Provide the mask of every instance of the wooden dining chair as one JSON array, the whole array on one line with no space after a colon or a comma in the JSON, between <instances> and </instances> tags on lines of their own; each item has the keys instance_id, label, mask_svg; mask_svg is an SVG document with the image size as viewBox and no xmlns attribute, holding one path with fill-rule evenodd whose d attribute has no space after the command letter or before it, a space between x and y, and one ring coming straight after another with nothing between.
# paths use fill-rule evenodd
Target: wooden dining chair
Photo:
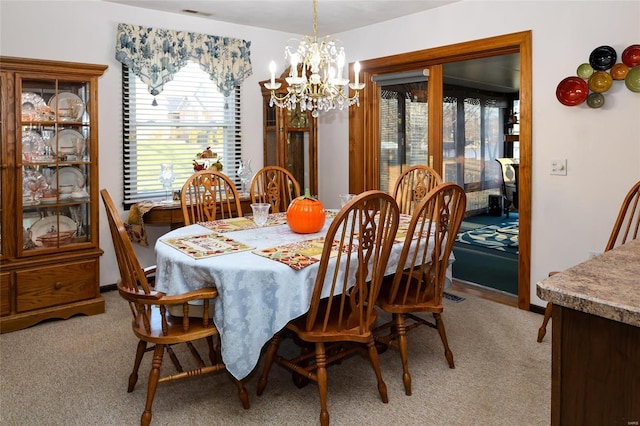
<instances>
[{"instance_id":1,"label":"wooden dining chair","mask_svg":"<svg viewBox=\"0 0 640 426\"><path fill-rule=\"evenodd\" d=\"M214 220L243 216L241 207L240 198L234 183L226 174L216 170L202 170L191 175L184 184L181 191L181 202L185 225Z\"/></svg>"},{"instance_id":2,"label":"wooden dining chair","mask_svg":"<svg viewBox=\"0 0 640 426\"><path fill-rule=\"evenodd\" d=\"M437 172L432 168L426 165L416 165L406 169L396 180L393 193L401 214L411 214L414 209L432 188L438 185L442 182L441 178Z\"/></svg>"},{"instance_id":3,"label":"wooden dining chair","mask_svg":"<svg viewBox=\"0 0 640 426\"><path fill-rule=\"evenodd\" d=\"M638 239L640 232L640 181L637 181L628 192L623 201L608 241L604 250L605 252L633 240ZM547 325L552 315L552 303L548 302L546 306L543 321L538 331L537 342L542 342L545 335ZM550 272L550 277L558 272Z\"/></svg>"},{"instance_id":4,"label":"wooden dining chair","mask_svg":"<svg viewBox=\"0 0 640 426\"><path fill-rule=\"evenodd\" d=\"M285 212L293 199L301 195L299 184L291 172L279 166L266 166L259 170L253 178L250 187L251 203L267 203L271 204L271 213Z\"/></svg>"},{"instance_id":5,"label":"wooden dining chair","mask_svg":"<svg viewBox=\"0 0 640 426\"><path fill-rule=\"evenodd\" d=\"M152 405L158 384L174 380L226 370L219 353L220 342L218 332L209 315L209 302L219 295L214 287L205 288L178 295L168 296L155 290L150 286L137 258L125 227L107 190L103 189L101 194L105 207L117 261L120 272L120 279L117 285L120 296L128 301L133 318L132 325L133 332L139 340L132 371L129 377L127 391L132 393L137 382L139 368L144 354L149 351L153 351L152 367L149 374L147 396L144 410L141 417L141 425L148 425L152 417ZM161 367L165 352L168 354L177 372L160 377ZM242 382L229 375L238 388L239 397L244 408L249 409L248 395ZM206 340L210 365L207 365L193 343L202 339ZM177 356L190 353L195 363L192 369L184 369ZM189 302L200 301L203 306L199 310L200 316L195 318L189 308L193 309ZM183 316L175 317L169 314L168 306L182 306ZM173 350L179 344L185 344L188 351ZM217 342L214 348L214 336Z\"/></svg>"},{"instance_id":6,"label":"wooden dining chair","mask_svg":"<svg viewBox=\"0 0 640 426\"><path fill-rule=\"evenodd\" d=\"M323 248L309 310L306 314L290 322L271 339L266 351L264 368L258 383L257 394L261 395L266 387L268 375L273 362L317 383L320 397L320 421L322 425L329 425L329 414L327 408L327 366L357 351L361 351L367 354L376 375L379 393L384 403L388 402L387 389L382 377L372 329L377 317L375 302L398 226L399 214L397 205L391 196L376 189L358 195L343 207L330 225ZM305 351L298 357L287 359L278 354L278 347L286 332L291 332L304 344L315 346L315 350ZM335 351L336 345L343 347L347 342L355 345Z\"/></svg>"},{"instance_id":7,"label":"wooden dining chair","mask_svg":"<svg viewBox=\"0 0 640 426\"><path fill-rule=\"evenodd\" d=\"M466 209L466 196L463 188L453 183L443 183L432 189L413 211L400 257L396 274L385 276L376 304L383 310L392 314L392 320L376 328L376 341L384 347L390 344L398 347L403 369L403 379L406 395L411 395L411 378L408 368L408 355L407 332L421 325L426 325L437 329L444 347L445 356L450 368L455 367L452 353L448 345L442 313L444 309L443 304L443 297L449 258ZM431 313L435 321L429 321L415 313Z\"/></svg>"}]
</instances>

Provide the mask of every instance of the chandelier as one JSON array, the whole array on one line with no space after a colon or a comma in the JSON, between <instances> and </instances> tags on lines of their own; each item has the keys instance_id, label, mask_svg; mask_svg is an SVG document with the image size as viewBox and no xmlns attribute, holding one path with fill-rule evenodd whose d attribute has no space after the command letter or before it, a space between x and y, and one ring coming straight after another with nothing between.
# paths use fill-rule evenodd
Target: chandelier
<instances>
[{"instance_id":1,"label":"chandelier","mask_svg":"<svg viewBox=\"0 0 640 426\"><path fill-rule=\"evenodd\" d=\"M311 111L313 117L318 117L320 111L328 111L337 108L341 110L346 106L359 105L359 91L365 87L365 83L359 83L360 63L354 62L355 81L351 84L348 79L343 77L345 58L344 48L330 36L325 36L319 42L317 35L317 0L313 0L313 37L306 35L300 40L291 40L285 48L285 58L290 61L289 76L285 78L287 93L277 96L276 91L281 87L281 83L275 81L276 64L272 60L269 67L270 73L270 82L264 84L265 88L271 91L270 106L276 106L293 110L298 109ZM353 96L349 96L348 87L354 91Z\"/></svg>"}]
</instances>

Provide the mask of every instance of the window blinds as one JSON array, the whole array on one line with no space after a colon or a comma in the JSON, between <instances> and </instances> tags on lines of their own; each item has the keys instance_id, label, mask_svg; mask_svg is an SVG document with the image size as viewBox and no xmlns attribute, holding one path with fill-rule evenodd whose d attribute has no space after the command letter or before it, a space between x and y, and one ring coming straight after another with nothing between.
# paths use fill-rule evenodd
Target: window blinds
<instances>
[{"instance_id":1,"label":"window blinds","mask_svg":"<svg viewBox=\"0 0 640 426\"><path fill-rule=\"evenodd\" d=\"M144 200L162 198L167 195L159 178L162 163L172 163L176 177L171 190L179 190L183 183L193 172L193 161L203 162L196 155L209 147L217 155L224 167L222 171L238 184L239 180L235 173L240 161L241 145L240 91L238 86L226 98L218 89L216 83L196 64L191 62L176 74L173 80L165 85L164 91L156 96L149 94L146 85L123 65L123 144L124 202L126 206Z\"/></svg>"}]
</instances>

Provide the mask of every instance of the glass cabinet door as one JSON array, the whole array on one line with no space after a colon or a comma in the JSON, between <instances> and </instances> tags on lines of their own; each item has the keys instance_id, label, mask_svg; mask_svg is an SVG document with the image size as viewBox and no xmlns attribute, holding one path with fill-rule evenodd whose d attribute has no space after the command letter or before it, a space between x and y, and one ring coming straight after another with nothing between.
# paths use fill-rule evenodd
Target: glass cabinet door
<instances>
[{"instance_id":1,"label":"glass cabinet door","mask_svg":"<svg viewBox=\"0 0 640 426\"><path fill-rule=\"evenodd\" d=\"M299 104L295 109L281 108L270 105L271 92L264 87L265 80L260 85L263 97L264 155L264 166L274 165L282 167L291 172L299 184L302 192L308 188L313 196L318 194L317 171L317 119L313 118L310 111L301 110ZM277 81L284 84L277 95L282 95L286 92L285 75L289 76L287 70Z\"/></svg>"},{"instance_id":2,"label":"glass cabinet door","mask_svg":"<svg viewBox=\"0 0 640 426\"><path fill-rule=\"evenodd\" d=\"M64 250L76 248L91 240L89 220L91 216L90 190L91 162L91 125L88 111L90 88L89 82L33 78L22 76L16 83L21 99L16 112L19 116L21 124L17 133L18 178L17 182L22 185L18 211L23 213L21 218L23 245L19 253L25 255L36 254L43 250Z\"/></svg>"}]
</instances>

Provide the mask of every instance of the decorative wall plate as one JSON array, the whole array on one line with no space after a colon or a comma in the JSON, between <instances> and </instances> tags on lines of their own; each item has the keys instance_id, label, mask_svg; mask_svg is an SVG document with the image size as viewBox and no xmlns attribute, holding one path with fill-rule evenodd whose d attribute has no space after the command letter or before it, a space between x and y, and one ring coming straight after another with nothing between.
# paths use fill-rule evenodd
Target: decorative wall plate
<instances>
[{"instance_id":1,"label":"decorative wall plate","mask_svg":"<svg viewBox=\"0 0 640 426\"><path fill-rule=\"evenodd\" d=\"M628 89L633 92L640 93L640 66L637 66L630 69L627 74L625 78L625 84Z\"/></svg>"},{"instance_id":2,"label":"decorative wall plate","mask_svg":"<svg viewBox=\"0 0 640 426\"><path fill-rule=\"evenodd\" d=\"M609 72L614 80L624 80L629 70L629 68L626 64L622 63L616 63L610 70Z\"/></svg>"},{"instance_id":3,"label":"decorative wall plate","mask_svg":"<svg viewBox=\"0 0 640 426\"><path fill-rule=\"evenodd\" d=\"M578 105L585 101L589 92L589 88L586 81L579 77L572 77L574 76L563 79L557 86L556 95L557 99L565 106L573 106Z\"/></svg>"},{"instance_id":4,"label":"decorative wall plate","mask_svg":"<svg viewBox=\"0 0 640 426\"><path fill-rule=\"evenodd\" d=\"M587 100L587 105L591 108L599 108L603 106L605 102L604 94L603 96L602 93L592 93L588 95Z\"/></svg>"},{"instance_id":5,"label":"decorative wall plate","mask_svg":"<svg viewBox=\"0 0 640 426\"><path fill-rule=\"evenodd\" d=\"M605 92L610 89L613 81L612 76L608 72L602 71L597 71L588 79L588 86L591 91L597 93L601 93Z\"/></svg>"},{"instance_id":6,"label":"decorative wall plate","mask_svg":"<svg viewBox=\"0 0 640 426\"><path fill-rule=\"evenodd\" d=\"M601 46L594 49L591 53L589 58L589 62L592 67L596 70L600 70L602 71L610 69L616 62L617 58L617 54L615 50L610 46Z\"/></svg>"},{"instance_id":7,"label":"decorative wall plate","mask_svg":"<svg viewBox=\"0 0 640 426\"><path fill-rule=\"evenodd\" d=\"M586 80L587 79L593 74L594 70L592 66L588 63L582 63L577 69L577 75L582 78Z\"/></svg>"},{"instance_id":8,"label":"decorative wall plate","mask_svg":"<svg viewBox=\"0 0 640 426\"><path fill-rule=\"evenodd\" d=\"M635 44L627 47L623 52L621 56L621 59L624 64L631 68L638 66L640 66L640 44Z\"/></svg>"}]
</instances>

